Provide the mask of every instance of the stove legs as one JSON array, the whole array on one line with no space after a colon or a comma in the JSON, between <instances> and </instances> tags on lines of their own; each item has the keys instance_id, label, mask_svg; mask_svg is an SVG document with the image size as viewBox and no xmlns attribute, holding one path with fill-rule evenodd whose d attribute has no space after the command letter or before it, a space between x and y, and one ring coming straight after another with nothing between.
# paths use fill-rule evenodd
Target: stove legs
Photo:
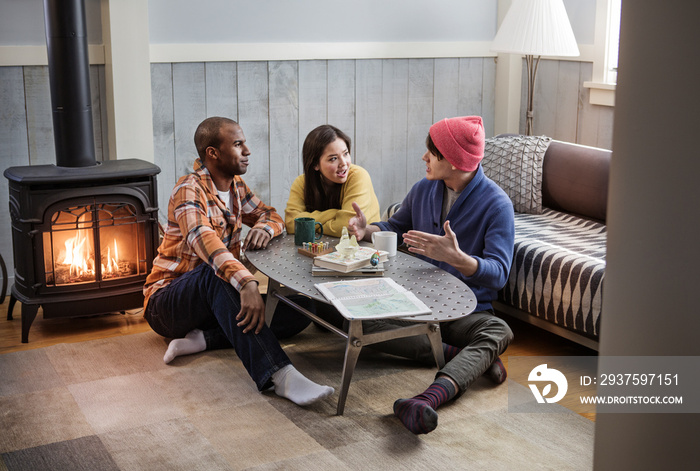
<instances>
[{"instance_id":1,"label":"stove legs","mask_svg":"<svg viewBox=\"0 0 700 471\"><path fill-rule=\"evenodd\" d=\"M17 300L13 294L11 292L10 296L10 300L8 305L7 316L7 320L13 320L12 311L13 313L14 306Z\"/></svg>"},{"instance_id":2,"label":"stove legs","mask_svg":"<svg viewBox=\"0 0 700 471\"><path fill-rule=\"evenodd\" d=\"M28 304L22 303L21 319L22 327L22 336L21 343L28 343L28 336L30 328L38 312L40 305L38 304ZM17 301L13 293L11 293L7 313L7 320L14 320L12 315L14 307Z\"/></svg>"},{"instance_id":3,"label":"stove legs","mask_svg":"<svg viewBox=\"0 0 700 471\"><path fill-rule=\"evenodd\" d=\"M33 322L36 317L40 305L36 304L26 304L22 303L22 343L28 343L28 336L30 328Z\"/></svg>"}]
</instances>

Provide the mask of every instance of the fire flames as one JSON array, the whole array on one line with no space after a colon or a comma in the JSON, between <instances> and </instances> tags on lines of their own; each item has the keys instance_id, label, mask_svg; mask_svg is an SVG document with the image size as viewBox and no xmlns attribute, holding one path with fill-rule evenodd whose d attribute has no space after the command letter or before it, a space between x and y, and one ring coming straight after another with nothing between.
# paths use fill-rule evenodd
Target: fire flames
<instances>
[{"instance_id":1,"label":"fire flames","mask_svg":"<svg viewBox=\"0 0 700 471\"><path fill-rule=\"evenodd\" d=\"M96 277L95 252L91 238L92 230L76 230L75 235L65 240L56 261L56 268L57 282L61 284L90 281L94 281ZM115 237L102 251L100 264L102 279L127 276L134 273L132 265L126 260L121 260L119 254L119 244Z\"/></svg>"},{"instance_id":2,"label":"fire flames","mask_svg":"<svg viewBox=\"0 0 700 471\"><path fill-rule=\"evenodd\" d=\"M114 239L114 257L111 256L110 249L109 245L107 248L107 253L106 257L107 267L102 263L102 273L112 274L118 271L118 263L117 261L119 258L118 248L116 239Z\"/></svg>"},{"instance_id":3,"label":"fire flames","mask_svg":"<svg viewBox=\"0 0 700 471\"><path fill-rule=\"evenodd\" d=\"M68 266L68 276L72 278L76 277L80 278L86 276L94 278L95 271L94 268L94 256L89 239L85 233L89 231L83 231L77 230L75 236L66 240L64 244L65 248L64 256L57 261L58 265Z\"/></svg>"}]
</instances>

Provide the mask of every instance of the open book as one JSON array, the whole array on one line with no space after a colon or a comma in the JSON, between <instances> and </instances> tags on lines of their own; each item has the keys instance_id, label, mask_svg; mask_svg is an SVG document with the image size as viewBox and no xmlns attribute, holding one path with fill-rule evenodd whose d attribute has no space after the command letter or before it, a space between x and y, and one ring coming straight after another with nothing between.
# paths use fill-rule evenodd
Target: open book
<instances>
[{"instance_id":1,"label":"open book","mask_svg":"<svg viewBox=\"0 0 700 471\"><path fill-rule=\"evenodd\" d=\"M315 286L339 311L346 319L371 319L430 314L431 310L411 292L399 285L391 278L383 277L338 281L316 284Z\"/></svg>"}]
</instances>

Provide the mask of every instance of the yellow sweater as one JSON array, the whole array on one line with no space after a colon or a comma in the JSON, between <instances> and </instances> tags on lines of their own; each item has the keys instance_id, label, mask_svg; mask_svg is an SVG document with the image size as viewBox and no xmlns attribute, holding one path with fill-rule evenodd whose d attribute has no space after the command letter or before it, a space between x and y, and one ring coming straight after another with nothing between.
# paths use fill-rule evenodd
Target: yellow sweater
<instances>
[{"instance_id":1,"label":"yellow sweater","mask_svg":"<svg viewBox=\"0 0 700 471\"><path fill-rule=\"evenodd\" d=\"M369 173L361 167L353 164L350 168L348 177L341 190L341 209L331 209L323 211L317 211L307 212L304 197L305 180L303 174L298 176L292 184L289 197L285 211L285 221L287 233L294 234L294 219L298 217L310 217L323 225L324 235L340 237L342 232L342 228L347 226L349 219L356 215L351 203L356 202L365 214L368 223L380 221L380 210L378 200L374 191Z\"/></svg>"}]
</instances>

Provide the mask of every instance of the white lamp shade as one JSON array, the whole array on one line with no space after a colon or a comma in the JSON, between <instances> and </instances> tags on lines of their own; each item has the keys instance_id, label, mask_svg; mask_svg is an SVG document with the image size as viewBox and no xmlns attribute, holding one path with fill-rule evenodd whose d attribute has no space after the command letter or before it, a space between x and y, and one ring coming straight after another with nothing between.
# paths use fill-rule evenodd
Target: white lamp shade
<instances>
[{"instance_id":1,"label":"white lamp shade","mask_svg":"<svg viewBox=\"0 0 700 471\"><path fill-rule=\"evenodd\" d=\"M562 0L513 0L511 7L507 13L493 41L491 50L497 52L513 53L537 56L541 55L550 56L578 56L580 53Z\"/></svg>"}]
</instances>

